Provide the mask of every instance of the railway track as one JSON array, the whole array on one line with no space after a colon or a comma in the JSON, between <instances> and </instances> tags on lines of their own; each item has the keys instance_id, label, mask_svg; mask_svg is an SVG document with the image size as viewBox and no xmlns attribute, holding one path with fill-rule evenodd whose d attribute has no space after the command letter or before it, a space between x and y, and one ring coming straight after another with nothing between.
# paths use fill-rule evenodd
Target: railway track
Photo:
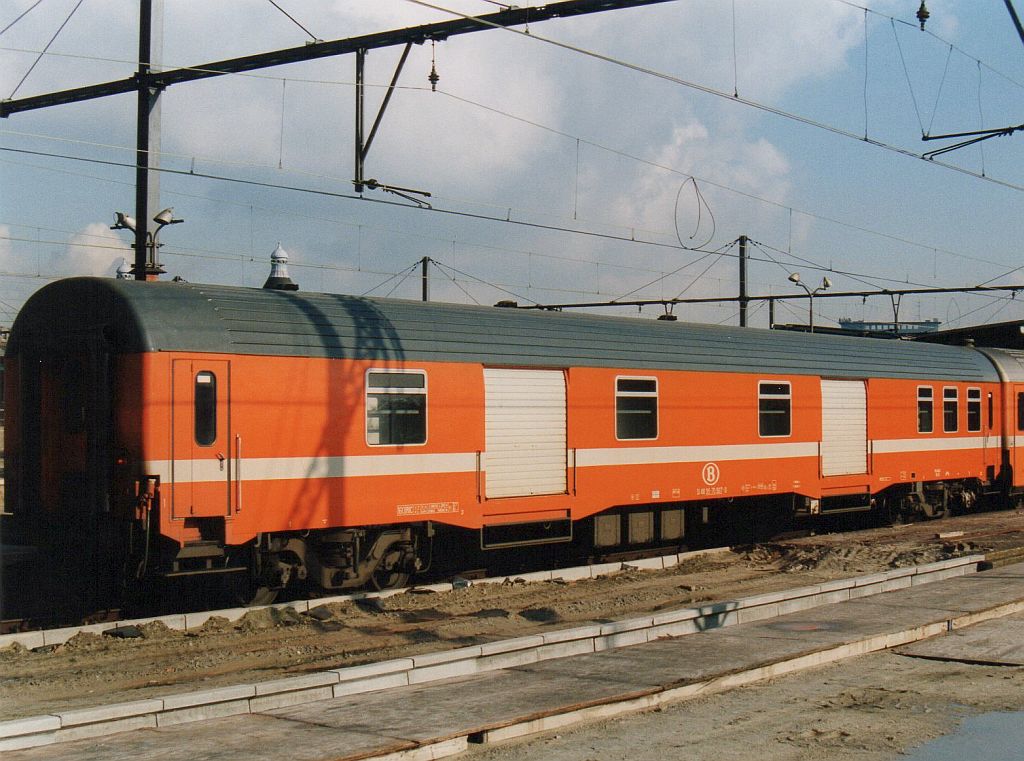
<instances>
[{"instance_id":1,"label":"railway track","mask_svg":"<svg viewBox=\"0 0 1024 761\"><path fill-rule=\"evenodd\" d=\"M415 585L380 591L359 591L349 594L325 597L295 598L280 601L269 607L284 609L302 602L319 605L371 600L401 595L423 593L475 585L513 582L518 579L533 580L544 577L578 579L627 568L657 568L666 566L669 558L696 557L725 552L731 547L723 544L681 554L653 550L616 553L590 559L586 564L538 571L530 568L500 568L491 573L481 567L425 578ZM883 541L895 537L907 538L912 531L920 534L918 542L935 541L976 547L987 543L996 548L988 552L983 567L994 567L1024 560L1024 528L984 528L944 531L938 529L961 525L965 522L1022 514L1002 511L949 517L943 520L869 528L863 542ZM122 610L98 611L76 622L11 619L0 621L0 636L36 632L51 632L47 640L69 639L79 632L113 632L112 636L134 636L137 625L172 615L181 617L239 619L249 610L267 606L212 608L198 606L185 610L156 612L131 618ZM828 533L821 533L821 528L784 531L771 537L764 545L777 546L790 542L813 541L846 541L846 537L865 530L863 521L851 521L847 515L843 521L830 527Z\"/></svg>"},{"instance_id":2,"label":"railway track","mask_svg":"<svg viewBox=\"0 0 1024 761\"><path fill-rule=\"evenodd\" d=\"M449 576L448 580L430 579L423 583L379 591L367 590L337 596L300 598L279 601L265 606L261 605L189 611L175 615L182 616L201 616L207 619L216 617L230 620L241 617L247 611L263 607L288 608L300 602L322 605L379 599L398 595L428 593L456 589L470 585L489 584L523 583L545 577L549 579L580 579L627 569L664 568L669 561L674 565L681 558L694 558L729 551L728 545L682 553L646 552L621 553L582 565L541 571L507 572L489 577L484 569L474 569ZM11 619L0 621L0 636L37 632L59 633L58 637L66 640L78 633L129 629L148 622L168 618L168 614L160 614L132 619L125 619L120 610L98 612L75 624L60 626L34 625L29 619ZM116 634L113 636L133 636L129 634ZM0 638L0 648L4 647L4 641ZM657 563L644 562L652 560L661 561Z\"/></svg>"}]
</instances>

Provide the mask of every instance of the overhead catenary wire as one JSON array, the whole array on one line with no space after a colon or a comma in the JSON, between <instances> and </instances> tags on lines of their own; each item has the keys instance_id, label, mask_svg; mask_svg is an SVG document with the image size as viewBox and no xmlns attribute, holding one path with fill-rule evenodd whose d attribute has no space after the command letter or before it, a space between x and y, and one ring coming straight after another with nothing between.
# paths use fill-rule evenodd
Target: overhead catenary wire
<instances>
[{"instance_id":1,"label":"overhead catenary wire","mask_svg":"<svg viewBox=\"0 0 1024 761\"><path fill-rule=\"evenodd\" d=\"M463 294L477 305L482 304L467 289L463 287L453 275L448 273L446 270L450 268L435 260L431 259L430 261L457 287L461 290Z\"/></svg>"},{"instance_id":2,"label":"overhead catenary wire","mask_svg":"<svg viewBox=\"0 0 1024 761\"><path fill-rule=\"evenodd\" d=\"M893 34L901 63L914 109L922 136L926 134L920 110L909 73L902 47L896 27L894 18L891 23Z\"/></svg>"},{"instance_id":3,"label":"overhead catenary wire","mask_svg":"<svg viewBox=\"0 0 1024 761\"><path fill-rule=\"evenodd\" d=\"M31 74L53 43L61 33L82 4L85 0L79 0L51 38L44 47L35 60L11 92L9 99L13 99L17 92Z\"/></svg>"},{"instance_id":4,"label":"overhead catenary wire","mask_svg":"<svg viewBox=\"0 0 1024 761\"><path fill-rule=\"evenodd\" d=\"M1024 90L1024 84L1006 73L980 60L978 56L974 55L935 33L932 29L928 28L920 32L934 39L945 46L949 46L959 54L973 61L979 61L983 66L1013 85ZM903 25L918 31L918 25L908 21L848 0L831 0L835 2L862 11L866 14L874 15L898 25Z\"/></svg>"},{"instance_id":5,"label":"overhead catenary wire","mask_svg":"<svg viewBox=\"0 0 1024 761\"><path fill-rule=\"evenodd\" d=\"M930 250L996 265L1001 264L987 260L882 232L805 210L795 208L783 203L762 197L695 175L592 141L571 134L475 101L445 92L446 96L458 101L577 141L581 141L602 150L654 167L688 177L741 196L812 218ZM205 157L204 161L232 165L270 168L269 165L250 162L233 162ZM319 79L293 79L293 81L318 84L350 86L354 83ZM135 147L107 145L81 141L67 140L72 141L135 152ZM285 82L285 78L247 73L233 75L278 80ZM302 175L334 180L339 179L306 172L296 172ZM840 0L843 4L862 9L867 13L867 8ZM35 135L40 138L57 140L62 139L53 136ZM403 87L395 89L427 90L421 87ZM160 153L161 156L183 156L182 154ZM9 134L26 134L10 131L0 131ZM878 14L890 19L894 17Z\"/></svg>"},{"instance_id":6,"label":"overhead catenary wire","mask_svg":"<svg viewBox=\"0 0 1024 761\"><path fill-rule=\"evenodd\" d=\"M1018 191L1024 191L1024 185L1001 179L946 162L940 161L931 156L865 136L861 136L840 127L822 122L773 106L748 99L738 97L712 87L693 82L619 59L511 27L500 26L476 16L466 14L421 0L405 0L408 2L496 28L601 60L735 102L838 135L856 140L863 143L908 157L927 161L933 165ZM200 72L205 70L200 67L177 67L183 70ZM223 75L222 71L210 70L212 74ZM239 73L234 76L255 76ZM844 2L853 7L863 7Z\"/></svg>"},{"instance_id":7,"label":"overhead catenary wire","mask_svg":"<svg viewBox=\"0 0 1024 761\"><path fill-rule=\"evenodd\" d=\"M452 99L587 145L612 154L664 171L698 181L709 186L792 213L885 239L960 258L1003 267L1003 263L974 256L858 225L826 215L799 208L718 182L590 140L467 98L438 90L442 94ZM136 148L33 133L24 133L8 130L0 130L0 134L8 134L121 150L134 153ZM190 158L194 161L198 158L205 162L231 166L272 169L271 165L253 162L242 162L208 157L197 157L187 154L160 152L160 157ZM333 182L343 181L337 177L289 169L288 173ZM291 81L315 82L321 84L348 84L343 82L328 82L321 80L296 80ZM404 89L425 91L426 88L410 87ZM504 209L508 207L495 204L482 204Z\"/></svg>"},{"instance_id":8,"label":"overhead catenary wire","mask_svg":"<svg viewBox=\"0 0 1024 761\"><path fill-rule=\"evenodd\" d=\"M935 102L928 128L925 134L931 134L935 118L937 114L945 81L947 77L949 66L953 51L953 47L950 43L940 84L937 90Z\"/></svg>"},{"instance_id":9,"label":"overhead catenary wire","mask_svg":"<svg viewBox=\"0 0 1024 761\"><path fill-rule=\"evenodd\" d=\"M748 98L733 95L714 87L702 84L619 58L548 37L526 32L510 27L498 25L481 18L440 6L426 0L405 0L405 1L498 29L617 66L765 112L810 127L821 130L899 155L924 161L940 167L1014 190L1024 192L1024 185L997 178L927 156L921 153L873 138L859 135L847 129Z\"/></svg>"},{"instance_id":10,"label":"overhead catenary wire","mask_svg":"<svg viewBox=\"0 0 1024 761\"><path fill-rule=\"evenodd\" d=\"M663 249L682 251L698 251L715 254L720 252L689 248L681 248L676 244L611 234L593 230L582 230L535 222L440 207L423 207L380 198L369 198L359 195L215 175L159 167L156 171L252 186L284 190L307 194L358 201L430 213L496 222L536 229L561 232L599 239L623 242ZM0 147L0 151L10 151L35 155L46 155L92 163L119 166L135 166L127 163L54 154L43 154L33 151ZM907 281L896 278L844 271L813 264L814 269L853 277L861 276L889 282L902 283ZM748 261L757 261L756 257L748 257ZM739 254L724 254L736 258Z\"/></svg>"},{"instance_id":11,"label":"overhead catenary wire","mask_svg":"<svg viewBox=\"0 0 1024 761\"><path fill-rule=\"evenodd\" d=\"M270 4L290 20L304 32L314 41L320 39L315 35L306 27L277 3L275 0L267 0Z\"/></svg>"},{"instance_id":12,"label":"overhead catenary wire","mask_svg":"<svg viewBox=\"0 0 1024 761\"><path fill-rule=\"evenodd\" d=\"M36 0L30 7L25 10L9 23L2 29L0 29L0 35L2 35L17 24L20 21L43 2L43 0Z\"/></svg>"}]
</instances>

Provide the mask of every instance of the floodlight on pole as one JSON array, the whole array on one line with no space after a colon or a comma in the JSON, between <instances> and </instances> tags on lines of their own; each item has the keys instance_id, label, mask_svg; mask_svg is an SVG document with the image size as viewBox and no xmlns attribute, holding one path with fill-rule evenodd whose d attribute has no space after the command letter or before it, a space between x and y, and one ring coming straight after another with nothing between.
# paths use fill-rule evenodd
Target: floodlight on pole
<instances>
[{"instance_id":1,"label":"floodlight on pole","mask_svg":"<svg viewBox=\"0 0 1024 761\"><path fill-rule=\"evenodd\" d=\"M809 304L809 332L814 333L813 299L816 294L832 287L832 283L829 278L823 277L821 285L813 290L803 283L799 272L792 272L787 279L802 288L808 294Z\"/></svg>"},{"instance_id":2,"label":"floodlight on pole","mask_svg":"<svg viewBox=\"0 0 1024 761\"><path fill-rule=\"evenodd\" d=\"M127 229L133 232L136 232L136 223L134 218L122 212L114 212L115 222L110 227L111 230Z\"/></svg>"},{"instance_id":3,"label":"floodlight on pole","mask_svg":"<svg viewBox=\"0 0 1024 761\"><path fill-rule=\"evenodd\" d=\"M170 207L163 210L153 217L153 221L157 223L159 229L165 226L184 222L184 219L176 218L173 217L173 207Z\"/></svg>"},{"instance_id":4,"label":"floodlight on pole","mask_svg":"<svg viewBox=\"0 0 1024 761\"><path fill-rule=\"evenodd\" d=\"M173 208L169 207L163 210L153 217L153 222L157 224L155 230L151 232L147 231L145 235L145 246L147 253L147 260L145 270L146 280L154 279L165 271L159 263L157 254L160 246L158 235L165 226L183 223L184 219L174 217ZM138 228L136 220L124 212L114 212L115 223L109 229L116 230L125 229L137 234Z\"/></svg>"}]
</instances>

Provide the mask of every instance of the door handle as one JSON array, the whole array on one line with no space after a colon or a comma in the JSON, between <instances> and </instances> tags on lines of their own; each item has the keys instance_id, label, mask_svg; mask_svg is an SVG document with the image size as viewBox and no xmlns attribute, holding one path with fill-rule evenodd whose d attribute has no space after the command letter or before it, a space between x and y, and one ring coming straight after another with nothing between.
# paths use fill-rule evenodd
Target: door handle
<instances>
[{"instance_id":1,"label":"door handle","mask_svg":"<svg viewBox=\"0 0 1024 761\"><path fill-rule=\"evenodd\" d=\"M220 471L224 471L225 457L222 453L218 452L216 456L219 462Z\"/></svg>"}]
</instances>

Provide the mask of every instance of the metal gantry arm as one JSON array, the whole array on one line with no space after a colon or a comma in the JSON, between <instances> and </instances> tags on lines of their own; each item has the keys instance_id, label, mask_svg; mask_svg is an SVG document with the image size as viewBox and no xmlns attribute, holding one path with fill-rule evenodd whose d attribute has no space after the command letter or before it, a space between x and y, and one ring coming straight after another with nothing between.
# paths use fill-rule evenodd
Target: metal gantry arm
<instances>
[{"instance_id":1,"label":"metal gantry arm","mask_svg":"<svg viewBox=\"0 0 1024 761\"><path fill-rule=\"evenodd\" d=\"M1009 127L936 135L922 135L922 141L958 138L965 137L969 139L932 151L924 152L921 156L928 159L972 145L994 137L1010 135L1017 131L1024 130L1024 124Z\"/></svg>"},{"instance_id":2,"label":"metal gantry arm","mask_svg":"<svg viewBox=\"0 0 1024 761\"><path fill-rule=\"evenodd\" d=\"M669 2L674 0L564 0L542 6L504 9L494 13L471 18L463 18L330 41L320 41L295 47L157 72L139 71L136 75L125 79L0 102L0 117L6 117L19 112L137 91L143 84L159 89L186 82L317 59L413 43L421 44L429 40L441 41L458 35L612 10L632 8Z\"/></svg>"},{"instance_id":3,"label":"metal gantry arm","mask_svg":"<svg viewBox=\"0 0 1024 761\"><path fill-rule=\"evenodd\" d=\"M354 184L356 193L362 193L364 188L364 164L370 148L391 98L413 43L411 41L406 43L389 86L386 91L376 117L368 135L364 142L364 74L366 49L356 50L356 73L355 144L355 173Z\"/></svg>"}]
</instances>

